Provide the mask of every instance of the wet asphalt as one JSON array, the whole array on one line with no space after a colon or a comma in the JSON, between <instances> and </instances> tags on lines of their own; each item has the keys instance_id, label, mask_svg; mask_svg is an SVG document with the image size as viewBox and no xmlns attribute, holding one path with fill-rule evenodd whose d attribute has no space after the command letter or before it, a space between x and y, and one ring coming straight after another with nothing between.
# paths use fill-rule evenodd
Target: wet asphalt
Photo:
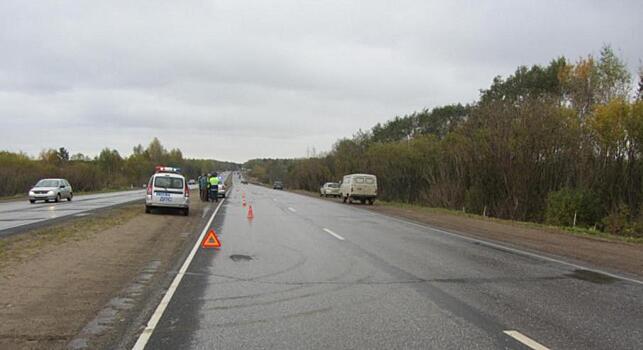
<instances>
[{"instance_id":1,"label":"wet asphalt","mask_svg":"<svg viewBox=\"0 0 643 350\"><path fill-rule=\"evenodd\" d=\"M144 200L145 196L145 189L132 190L97 194L80 195L74 196L72 201L63 200L57 203L39 201L33 204L29 203L27 199L16 201L8 201L0 203L0 237L24 231L33 228L46 225L62 219L92 215L92 212L101 210L106 208L139 200Z\"/></svg>"},{"instance_id":2,"label":"wet asphalt","mask_svg":"<svg viewBox=\"0 0 643 350\"><path fill-rule=\"evenodd\" d=\"M504 331L516 331L549 349L643 349L643 285L508 250L365 210L361 206L336 203L253 185L242 185L235 178L235 184L212 224L222 243L222 249L199 249L145 349L530 349ZM242 192L253 209L255 218L248 221L246 207L242 207Z\"/></svg>"}]
</instances>

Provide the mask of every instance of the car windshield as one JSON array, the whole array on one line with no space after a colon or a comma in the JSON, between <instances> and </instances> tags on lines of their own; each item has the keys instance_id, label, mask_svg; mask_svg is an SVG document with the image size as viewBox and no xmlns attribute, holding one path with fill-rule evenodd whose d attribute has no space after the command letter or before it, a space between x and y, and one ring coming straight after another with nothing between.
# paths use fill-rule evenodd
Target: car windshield
<instances>
[{"instance_id":1,"label":"car windshield","mask_svg":"<svg viewBox=\"0 0 643 350\"><path fill-rule=\"evenodd\" d=\"M60 182L59 180L45 179L46 180L41 180L33 187L55 187L59 186Z\"/></svg>"},{"instance_id":2,"label":"car windshield","mask_svg":"<svg viewBox=\"0 0 643 350\"><path fill-rule=\"evenodd\" d=\"M160 187L172 189L182 189L183 187L183 179L180 178L170 177L157 176L155 179L154 186L156 187Z\"/></svg>"},{"instance_id":3,"label":"car windshield","mask_svg":"<svg viewBox=\"0 0 643 350\"><path fill-rule=\"evenodd\" d=\"M339 183L328 183L328 187L333 188L339 188Z\"/></svg>"}]
</instances>

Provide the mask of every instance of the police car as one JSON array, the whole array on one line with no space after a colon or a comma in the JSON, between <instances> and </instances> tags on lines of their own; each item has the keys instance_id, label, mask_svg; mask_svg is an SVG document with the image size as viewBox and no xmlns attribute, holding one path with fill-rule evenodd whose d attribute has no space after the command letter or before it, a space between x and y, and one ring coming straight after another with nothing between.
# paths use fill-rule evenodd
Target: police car
<instances>
[{"instance_id":1,"label":"police car","mask_svg":"<svg viewBox=\"0 0 643 350\"><path fill-rule=\"evenodd\" d=\"M157 166L155 174L149 179L147 186L146 202L145 212L150 213L153 208L175 208L181 210L185 217L189 215L189 202L190 191L186 180L180 173L180 169L176 168L161 166Z\"/></svg>"}]
</instances>

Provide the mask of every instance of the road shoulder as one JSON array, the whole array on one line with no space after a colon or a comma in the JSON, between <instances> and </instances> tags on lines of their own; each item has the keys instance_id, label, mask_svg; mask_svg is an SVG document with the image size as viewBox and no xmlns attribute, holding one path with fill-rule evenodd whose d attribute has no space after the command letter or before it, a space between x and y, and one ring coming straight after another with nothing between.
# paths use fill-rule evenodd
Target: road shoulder
<instances>
[{"instance_id":1,"label":"road shoulder","mask_svg":"<svg viewBox=\"0 0 643 350\"><path fill-rule=\"evenodd\" d=\"M145 215L142 203L107 209L96 218L84 218L57 224L47 229L40 229L11 237L14 242L4 243L4 248L11 248L0 270L0 327L0 348L23 349L63 349L70 345L76 349L109 347L120 342L135 317L154 294L162 290L170 271L174 268L187 242L194 238L202 221L201 213L208 204L193 200L191 216L185 218L178 213L162 212ZM69 225L79 225L85 230L70 232L64 228ZM102 224L94 226L82 223L102 220Z\"/></svg>"}]
</instances>

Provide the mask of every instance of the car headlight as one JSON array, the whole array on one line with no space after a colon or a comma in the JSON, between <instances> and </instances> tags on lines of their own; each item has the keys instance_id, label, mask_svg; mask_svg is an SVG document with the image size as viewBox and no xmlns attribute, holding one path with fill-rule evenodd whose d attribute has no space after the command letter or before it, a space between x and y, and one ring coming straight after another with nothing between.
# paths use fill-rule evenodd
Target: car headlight
<instances>
[{"instance_id":1,"label":"car headlight","mask_svg":"<svg viewBox=\"0 0 643 350\"><path fill-rule=\"evenodd\" d=\"M51 190L47 192L47 194L51 194L50 195L55 193L53 192L55 191Z\"/></svg>"},{"instance_id":2,"label":"car headlight","mask_svg":"<svg viewBox=\"0 0 643 350\"><path fill-rule=\"evenodd\" d=\"M29 195L34 195L35 194L31 189L29 192Z\"/></svg>"}]
</instances>

